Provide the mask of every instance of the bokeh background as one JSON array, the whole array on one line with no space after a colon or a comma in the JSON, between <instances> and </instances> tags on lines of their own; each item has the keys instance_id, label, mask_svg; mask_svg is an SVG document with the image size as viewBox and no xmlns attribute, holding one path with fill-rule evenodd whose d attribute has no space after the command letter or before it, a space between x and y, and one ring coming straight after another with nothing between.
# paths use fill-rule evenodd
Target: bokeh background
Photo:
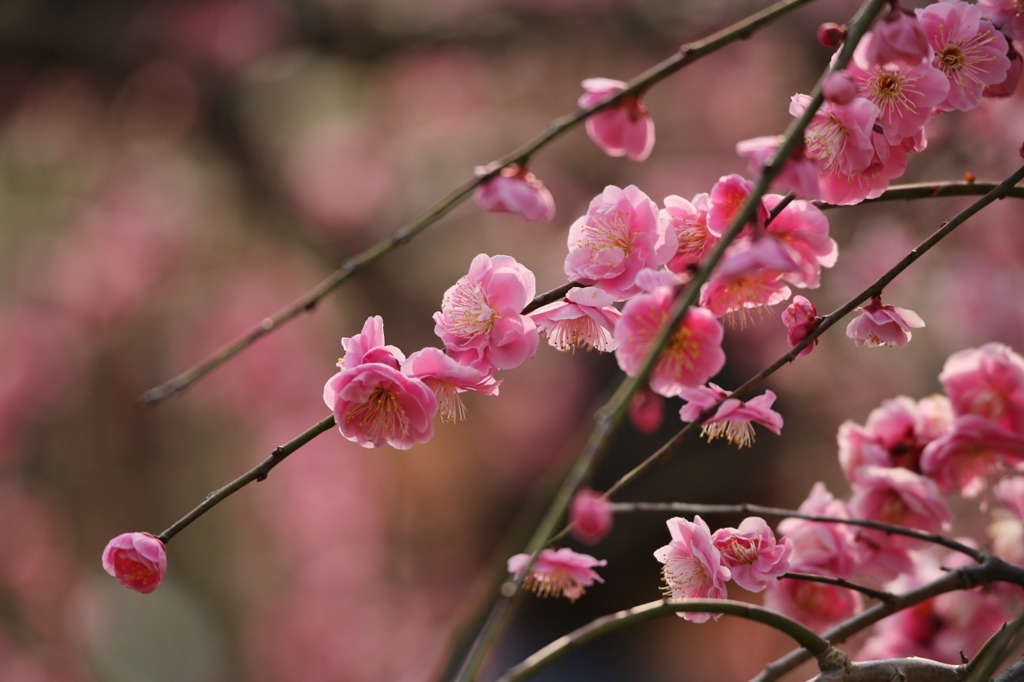
<instances>
[{"instance_id":1,"label":"bokeh background","mask_svg":"<svg viewBox=\"0 0 1024 682\"><path fill-rule=\"evenodd\" d=\"M820 22L848 20L856 2L822 0L659 84L646 98L658 132L654 153L644 165L606 157L578 130L550 145L530 165L555 196L558 214L551 224L532 225L467 204L348 283L312 312L263 340L183 394L145 411L136 398L302 294L350 256L388 235L485 163L515 148L574 107L584 77L630 78L691 41L765 6L766 2L654 0L95 0L5 0L0 6L0 679L9 682L419 681L437 677L583 442L594 414L620 377L613 358L541 348L534 360L507 375L498 398L468 397L469 421L440 427L434 440L408 452L362 450L331 430L174 539L166 584L149 597L126 591L102 571L99 559L106 540L123 531L161 531L213 491L327 414L320 395L340 353L339 338L357 333L369 314L382 314L389 342L408 352L436 342L431 314L477 252L510 254L535 271L540 291L561 285L567 227L606 184L636 184L656 200L705 192L723 174L745 171L733 150L736 141L783 130L790 95L809 90L830 56L813 38ZM885 291L887 301L918 311L928 323L905 349L857 349L839 330L770 381L786 423L782 437L761 433L753 449L740 451L695 442L622 493L620 499L798 505L816 479L847 495L835 457L835 428L847 417L861 422L883 398L936 392L942 362L951 352L995 340L1024 351L1024 204L1004 201L978 216ZM744 680L789 646L767 629L730 619L697 627L672 617L572 654L539 680ZM618 518L612 536L588 551L609 561L604 580L577 603L528 598L489 664L489 676L591 618L659 597L659 567L651 552L668 541L663 515ZM830 211L840 262L809 297L830 311L873 279L969 200L941 200ZM930 149L913 158L905 180L1000 179L1020 163L1024 102L1019 96L929 123ZM717 382L732 388L787 349L778 315L726 335L730 363ZM591 483L604 489L679 428L671 402L665 426L650 437L625 428ZM968 518L958 531L978 533Z\"/></svg>"}]
</instances>

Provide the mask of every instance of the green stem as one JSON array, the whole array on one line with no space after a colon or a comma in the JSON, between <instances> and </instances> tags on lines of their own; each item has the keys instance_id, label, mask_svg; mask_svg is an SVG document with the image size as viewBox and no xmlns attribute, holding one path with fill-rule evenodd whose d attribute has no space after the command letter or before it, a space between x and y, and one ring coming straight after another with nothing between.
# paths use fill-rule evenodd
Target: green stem
<instances>
[{"instance_id":1,"label":"green stem","mask_svg":"<svg viewBox=\"0 0 1024 682\"><path fill-rule=\"evenodd\" d=\"M987 682L995 671L1010 654L1019 646L1021 633L1024 628L1024 611L1023 610L1012 623L1003 625L993 636L989 638L966 667L970 675L967 682Z\"/></svg>"}]
</instances>

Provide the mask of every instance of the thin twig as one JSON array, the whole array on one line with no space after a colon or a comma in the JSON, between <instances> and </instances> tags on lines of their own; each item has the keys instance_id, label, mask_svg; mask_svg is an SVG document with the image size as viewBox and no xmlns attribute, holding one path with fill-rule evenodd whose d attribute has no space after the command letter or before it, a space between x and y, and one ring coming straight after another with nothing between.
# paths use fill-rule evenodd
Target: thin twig
<instances>
[{"instance_id":1,"label":"thin twig","mask_svg":"<svg viewBox=\"0 0 1024 682\"><path fill-rule=\"evenodd\" d=\"M779 576L779 579L793 579L832 585L858 592L884 603L893 603L896 596L888 592L877 590L851 582L846 579L821 575L790 571Z\"/></svg>"}]
</instances>

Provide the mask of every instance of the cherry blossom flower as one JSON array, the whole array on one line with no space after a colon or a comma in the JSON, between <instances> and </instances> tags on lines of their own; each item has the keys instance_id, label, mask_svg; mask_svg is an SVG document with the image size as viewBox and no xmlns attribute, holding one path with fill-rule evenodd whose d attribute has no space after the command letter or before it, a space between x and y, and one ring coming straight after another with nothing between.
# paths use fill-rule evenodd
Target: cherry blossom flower
<instances>
[{"instance_id":1,"label":"cherry blossom flower","mask_svg":"<svg viewBox=\"0 0 1024 682\"><path fill-rule=\"evenodd\" d=\"M879 113L878 106L866 99L858 97L844 106L826 102L819 108L805 132L804 141L807 156L817 162L822 176L841 174L847 176L853 176L863 171L871 164L875 151L871 139L871 132ZM790 114L799 118L811 102L810 96L799 94L791 97Z\"/></svg>"},{"instance_id":2,"label":"cherry blossom flower","mask_svg":"<svg viewBox=\"0 0 1024 682\"><path fill-rule=\"evenodd\" d=\"M739 447L750 446L754 440L754 432L753 423L761 424L776 434L780 433L783 422L781 415L770 409L776 398L775 394L769 390L762 395L745 402L735 398L726 399L702 425L702 434L712 441L719 437L725 437L728 442ZM688 401L680 410L680 418L686 422L696 421L700 413L730 393L713 383L707 385L680 389L679 396Z\"/></svg>"},{"instance_id":3,"label":"cherry blossom flower","mask_svg":"<svg viewBox=\"0 0 1024 682\"><path fill-rule=\"evenodd\" d=\"M959 110L966 111L979 106L984 87L1003 82L1010 65L1007 55L1008 45L1004 35L983 18L979 7L958 0L958 2L937 2L916 11L926 33L930 44L935 53L934 64L948 79L950 85L947 97L936 106L943 111Z\"/></svg>"},{"instance_id":4,"label":"cherry blossom flower","mask_svg":"<svg viewBox=\"0 0 1024 682\"><path fill-rule=\"evenodd\" d=\"M134 532L121 534L110 540L104 550L102 557L103 568L124 586L143 594L149 594L158 588L163 581L167 568L167 562L165 546L159 539L148 533Z\"/></svg>"},{"instance_id":5,"label":"cherry blossom flower","mask_svg":"<svg viewBox=\"0 0 1024 682\"><path fill-rule=\"evenodd\" d=\"M382 317L378 315L367 318L360 334L352 337L343 337L341 341L345 354L338 363L338 367L345 369L350 369L367 362L383 363L397 370L406 359L401 350L394 346L385 345Z\"/></svg>"},{"instance_id":6,"label":"cherry blossom flower","mask_svg":"<svg viewBox=\"0 0 1024 682\"><path fill-rule=\"evenodd\" d=\"M1024 6L1016 0L978 0L977 5L983 17L1000 29L1009 39L1015 39L1019 41L1024 41Z\"/></svg>"},{"instance_id":7,"label":"cherry blossom flower","mask_svg":"<svg viewBox=\"0 0 1024 682\"><path fill-rule=\"evenodd\" d=\"M585 588L603 580L593 569L600 566L605 566L607 562L566 548L556 550L546 549L540 551L530 573L523 582L523 587L542 597L565 597L573 602L585 593ZM508 571L519 579L530 559L530 554L520 553L509 558L507 564Z\"/></svg>"},{"instance_id":8,"label":"cherry blossom flower","mask_svg":"<svg viewBox=\"0 0 1024 682\"><path fill-rule=\"evenodd\" d=\"M851 576L857 563L857 549L855 543L855 533L851 526L845 524L816 522L797 518L785 518L778 525L779 534L790 539L793 545L791 561L794 570L802 570L846 579ZM848 504L834 497L821 482L816 482L807 498L798 509L801 513L845 519L851 518ZM804 568L797 569L798 565Z\"/></svg>"},{"instance_id":9,"label":"cherry blossom flower","mask_svg":"<svg viewBox=\"0 0 1024 682\"><path fill-rule=\"evenodd\" d=\"M797 199L786 205L766 227L766 234L782 242L789 250L798 266L796 270L783 270L783 279L797 287L806 288L818 288L821 267L831 268L837 260L838 250L836 243L829 235L829 223L823 212L808 201ZM762 199L768 211L773 211L784 198L771 193Z\"/></svg>"},{"instance_id":10,"label":"cherry blossom flower","mask_svg":"<svg viewBox=\"0 0 1024 682\"><path fill-rule=\"evenodd\" d=\"M946 530L953 520L953 514L940 496L940 492L933 481L908 469L879 466L864 466L859 471L849 503L850 512L855 516L934 533ZM870 529L859 529L862 536L882 537L883 541L891 540L908 547L916 546L914 540L904 536L887 538L883 532Z\"/></svg>"},{"instance_id":11,"label":"cherry blossom flower","mask_svg":"<svg viewBox=\"0 0 1024 682\"><path fill-rule=\"evenodd\" d=\"M971 414L983 417L1004 429L1024 436L1024 359L1005 344L990 343L975 349L969 349L955 353L948 358L939 377L948 394L954 412L957 416Z\"/></svg>"},{"instance_id":12,"label":"cherry blossom flower","mask_svg":"<svg viewBox=\"0 0 1024 682\"><path fill-rule=\"evenodd\" d=\"M885 345L903 347L912 339L910 329L924 327L925 323L914 311L882 304L880 297L875 296L864 308L856 308L862 313L849 323L845 334L855 341L856 345L874 347Z\"/></svg>"},{"instance_id":13,"label":"cherry blossom flower","mask_svg":"<svg viewBox=\"0 0 1024 682\"><path fill-rule=\"evenodd\" d=\"M665 584L664 593L674 599L698 598L723 599L727 597L726 583L731 577L731 569L723 564L720 550L713 544L709 527L700 516L695 516L692 523L678 516L668 520L667 524L672 538L671 542L655 551L654 557L663 564L662 574ZM717 620L721 614L677 612L678 616L699 624L713 618Z\"/></svg>"},{"instance_id":14,"label":"cherry blossom flower","mask_svg":"<svg viewBox=\"0 0 1024 682\"><path fill-rule=\"evenodd\" d=\"M466 391L472 391L487 395L497 395L500 383L491 374L460 363L437 348L427 347L410 355L400 368L403 374L420 380L434 392L438 402L438 410L442 423L453 423L465 419L465 406L459 394Z\"/></svg>"},{"instance_id":15,"label":"cherry blossom flower","mask_svg":"<svg viewBox=\"0 0 1024 682\"><path fill-rule=\"evenodd\" d=\"M768 582L764 600L765 607L778 612L801 623L813 631L821 633L833 625L859 613L864 607L859 593L849 589L833 585L797 579L783 579ZM798 572L815 573L810 568L793 563L791 570Z\"/></svg>"},{"instance_id":16,"label":"cherry blossom flower","mask_svg":"<svg viewBox=\"0 0 1024 682\"><path fill-rule=\"evenodd\" d=\"M948 493L958 489L964 497L973 497L980 493L990 476L996 472L1004 465L1016 466L1024 461L1024 436L1001 427L987 418L973 414L966 414L956 418L951 429L944 435L928 444L922 452L921 465L924 474L935 480L941 490Z\"/></svg>"},{"instance_id":17,"label":"cherry blossom flower","mask_svg":"<svg viewBox=\"0 0 1024 682\"><path fill-rule=\"evenodd\" d=\"M549 221L554 217L555 207L552 195L537 177L515 163L504 168L496 175L481 183L474 191L474 200L483 210L493 212L505 212L518 215L530 222ZM477 173L483 173L486 169L478 168Z\"/></svg>"},{"instance_id":18,"label":"cherry blossom flower","mask_svg":"<svg viewBox=\"0 0 1024 682\"><path fill-rule=\"evenodd\" d=\"M324 402L333 410L338 427L344 437L367 448L380 448L386 443L397 449L409 449L416 443L428 442L434 434L433 419L438 411L438 401L431 389L420 380L405 375L397 369L382 363L364 363L335 374L326 384L324 390Z\"/></svg>"},{"instance_id":19,"label":"cherry blossom flower","mask_svg":"<svg viewBox=\"0 0 1024 682\"><path fill-rule=\"evenodd\" d=\"M613 337L613 331L621 315L620 311L612 306L615 300L614 296L596 287L572 288L563 300L548 304L529 314L541 333L547 336L549 344L561 351L571 351L578 347L606 352L612 351L618 346Z\"/></svg>"},{"instance_id":20,"label":"cherry blossom flower","mask_svg":"<svg viewBox=\"0 0 1024 682\"><path fill-rule=\"evenodd\" d=\"M473 259L467 274L445 292L441 311L434 314L435 332L443 341L450 355L460 362L489 373L496 369L513 369L534 356L540 341L535 321L519 313L535 296L536 288L534 274L510 256L480 254Z\"/></svg>"},{"instance_id":21,"label":"cherry blossom flower","mask_svg":"<svg viewBox=\"0 0 1024 682\"><path fill-rule=\"evenodd\" d=\"M710 253L720 240L708 228L707 221L711 203L709 194L703 193L697 195L692 202L674 195L665 198L664 205L660 212L660 219L675 233L679 249L667 264L668 269L677 273L685 273L688 267L699 264Z\"/></svg>"},{"instance_id":22,"label":"cherry blossom flower","mask_svg":"<svg viewBox=\"0 0 1024 682\"><path fill-rule=\"evenodd\" d=\"M792 191L799 199L816 200L821 198L816 167L814 162L806 156L804 145L799 144L785 161L779 173L773 181L772 187L786 191ZM748 172L752 175L759 175L775 155L785 136L778 135L754 138L738 142L736 148L737 154L748 159Z\"/></svg>"},{"instance_id":23,"label":"cherry blossom flower","mask_svg":"<svg viewBox=\"0 0 1024 682\"><path fill-rule=\"evenodd\" d=\"M655 143L654 125L643 102L634 94L616 104L588 117L585 124L586 131L591 140L608 155L613 157L624 156L635 161L644 161L650 154ZM626 89L627 83L604 78L592 78L583 81L584 94L578 100L578 107L588 108L613 95Z\"/></svg>"},{"instance_id":24,"label":"cherry blossom flower","mask_svg":"<svg viewBox=\"0 0 1024 682\"><path fill-rule=\"evenodd\" d=\"M889 63L916 65L925 60L931 61L932 51L924 28L917 16L911 11L903 9L895 2L889 12L862 40L857 49L865 63L873 65Z\"/></svg>"},{"instance_id":25,"label":"cherry blossom flower","mask_svg":"<svg viewBox=\"0 0 1024 682\"><path fill-rule=\"evenodd\" d=\"M712 533L712 542L721 552L722 562L731 570L731 579L743 588L753 592L760 592L765 588L768 582L789 570L789 558L792 551L792 542L786 538L777 543L774 533L761 517L748 517L741 522L738 528L722 528Z\"/></svg>"},{"instance_id":26,"label":"cherry blossom flower","mask_svg":"<svg viewBox=\"0 0 1024 682\"><path fill-rule=\"evenodd\" d=\"M637 293L636 276L643 268L653 268L667 263L675 254L678 246L675 231L658 219L658 207L644 193L633 185L623 189L608 185L603 193L592 200L586 214L573 223L569 230L568 241L569 252L564 265L565 274L571 280L598 287L610 293L618 299L623 299Z\"/></svg>"},{"instance_id":27,"label":"cherry blossom flower","mask_svg":"<svg viewBox=\"0 0 1024 682\"><path fill-rule=\"evenodd\" d=\"M796 345L816 329L820 321L814 306L809 300L802 296L796 295L792 302L781 315L781 320L787 328L787 341L791 347ZM817 337L797 355L801 356L809 354L818 343Z\"/></svg>"},{"instance_id":28,"label":"cherry blossom flower","mask_svg":"<svg viewBox=\"0 0 1024 682\"><path fill-rule=\"evenodd\" d=\"M648 389L642 388L634 393L628 412L628 417L631 424L638 432L646 434L653 434L660 428L663 422L665 413L665 399L661 396Z\"/></svg>"},{"instance_id":29,"label":"cherry blossom flower","mask_svg":"<svg viewBox=\"0 0 1024 682\"><path fill-rule=\"evenodd\" d=\"M573 537L580 541L590 545L596 544L608 534L611 528L613 520L613 514L609 503L606 497L589 489L581 489L576 493L570 506L569 515L569 520Z\"/></svg>"},{"instance_id":30,"label":"cherry blossom flower","mask_svg":"<svg viewBox=\"0 0 1024 682\"><path fill-rule=\"evenodd\" d=\"M725 362L725 354L720 345L724 334L722 327L710 312L701 307L691 307L663 350L650 376L650 386L653 391L665 397L677 396L683 387L701 385L721 370ZM627 302L614 333L618 346L615 352L619 367L630 376L636 376L665 324L674 300L674 293L669 287L659 287L652 292L638 295Z\"/></svg>"}]
</instances>

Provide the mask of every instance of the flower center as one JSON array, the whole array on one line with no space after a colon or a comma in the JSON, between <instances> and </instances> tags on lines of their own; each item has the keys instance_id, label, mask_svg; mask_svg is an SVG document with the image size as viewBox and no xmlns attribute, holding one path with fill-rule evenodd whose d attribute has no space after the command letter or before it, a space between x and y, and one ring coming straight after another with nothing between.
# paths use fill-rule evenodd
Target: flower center
<instances>
[{"instance_id":1,"label":"flower center","mask_svg":"<svg viewBox=\"0 0 1024 682\"><path fill-rule=\"evenodd\" d=\"M959 45L951 44L946 46L938 56L938 65L941 70L946 73L959 71L965 65L965 56L963 51Z\"/></svg>"},{"instance_id":2,"label":"flower center","mask_svg":"<svg viewBox=\"0 0 1024 682\"><path fill-rule=\"evenodd\" d=\"M731 444L740 448L751 446L755 439L755 432L752 424L747 421L738 421L726 420L710 424L705 424L702 428L702 435L706 436L709 442L713 441L722 436Z\"/></svg>"},{"instance_id":3,"label":"flower center","mask_svg":"<svg viewBox=\"0 0 1024 682\"><path fill-rule=\"evenodd\" d=\"M584 587L567 571L555 569L544 573L533 572L523 581L523 587L541 597L561 597L563 594L573 602L586 591Z\"/></svg>"},{"instance_id":4,"label":"flower center","mask_svg":"<svg viewBox=\"0 0 1024 682\"><path fill-rule=\"evenodd\" d=\"M833 114L829 114L825 120L818 124L809 127L805 135L805 145L809 158L823 162L826 171L830 174L835 170L839 163L839 159L843 152L847 143L848 135L844 124L836 118Z\"/></svg>"},{"instance_id":5,"label":"flower center","mask_svg":"<svg viewBox=\"0 0 1024 682\"><path fill-rule=\"evenodd\" d=\"M586 220L579 243L580 247L588 248L598 251L610 248L619 249L629 256L632 246L633 237L629 230L629 212L620 210L616 205L606 204L601 206Z\"/></svg>"},{"instance_id":6,"label":"flower center","mask_svg":"<svg viewBox=\"0 0 1024 682\"><path fill-rule=\"evenodd\" d=\"M498 315L489 305L484 290L478 282L462 278L445 298L443 302L443 315L442 326L445 331L456 336L472 338L490 331Z\"/></svg>"},{"instance_id":7,"label":"flower center","mask_svg":"<svg viewBox=\"0 0 1024 682\"><path fill-rule=\"evenodd\" d=\"M693 594L699 586L709 582L708 575L703 563L694 556L672 559L663 568L663 578L666 584L663 590L667 595L671 595L675 592L682 592L688 594Z\"/></svg>"},{"instance_id":8,"label":"flower center","mask_svg":"<svg viewBox=\"0 0 1024 682\"><path fill-rule=\"evenodd\" d=\"M466 420L466 409L457 389L454 385L428 376L423 381L434 393L438 401L438 412L442 423L455 423Z\"/></svg>"},{"instance_id":9,"label":"flower center","mask_svg":"<svg viewBox=\"0 0 1024 682\"><path fill-rule=\"evenodd\" d=\"M353 406L346 415L346 423L350 425L355 423L359 431L365 434L371 442L382 443L388 440L395 440L408 433L408 418L396 395L382 386L377 386L368 400L361 404Z\"/></svg>"}]
</instances>

